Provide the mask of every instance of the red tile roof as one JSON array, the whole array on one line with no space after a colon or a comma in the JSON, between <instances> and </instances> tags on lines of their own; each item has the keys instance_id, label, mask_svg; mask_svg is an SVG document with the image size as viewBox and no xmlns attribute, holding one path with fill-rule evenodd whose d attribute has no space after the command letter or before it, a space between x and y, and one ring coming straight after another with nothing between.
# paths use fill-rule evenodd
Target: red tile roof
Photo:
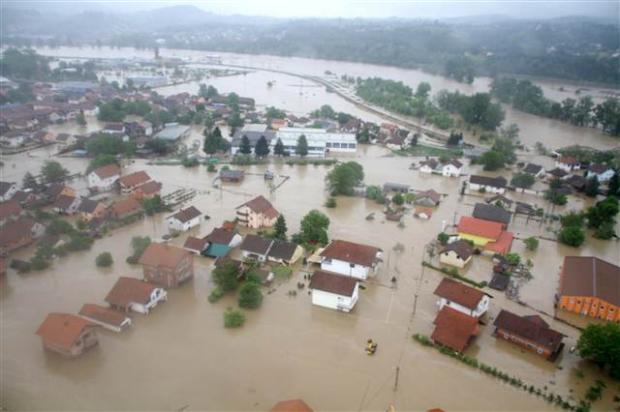
<instances>
[{"instance_id":1,"label":"red tile roof","mask_svg":"<svg viewBox=\"0 0 620 412\"><path fill-rule=\"evenodd\" d=\"M120 169L118 165L114 164L109 164L96 169L92 172L97 175L102 179L103 179L117 175L120 175Z\"/></svg>"},{"instance_id":2,"label":"red tile roof","mask_svg":"<svg viewBox=\"0 0 620 412\"><path fill-rule=\"evenodd\" d=\"M151 243L146 249L140 258L139 263L144 265L170 268L174 269L184 259L189 256L189 252L181 248L164 243Z\"/></svg>"},{"instance_id":3,"label":"red tile roof","mask_svg":"<svg viewBox=\"0 0 620 412\"><path fill-rule=\"evenodd\" d=\"M444 277L434 292L434 294L472 310L476 308L484 296L485 294L481 291L463 284Z\"/></svg>"},{"instance_id":4,"label":"red tile roof","mask_svg":"<svg viewBox=\"0 0 620 412\"><path fill-rule=\"evenodd\" d=\"M232 230L229 230L225 228L221 227L222 228L214 228L210 234L206 238L209 242L219 244L229 245L232 240L236 234L236 232Z\"/></svg>"},{"instance_id":5,"label":"red tile roof","mask_svg":"<svg viewBox=\"0 0 620 412\"><path fill-rule=\"evenodd\" d=\"M40 326L36 332L45 342L60 347L70 349L75 342L86 328L96 327L97 325L80 317L71 314L59 313L50 313Z\"/></svg>"},{"instance_id":6,"label":"red tile roof","mask_svg":"<svg viewBox=\"0 0 620 412\"><path fill-rule=\"evenodd\" d=\"M503 230L502 224L495 222L488 221L467 216L462 216L459 222L458 232L491 239L498 239L500 236Z\"/></svg>"},{"instance_id":7,"label":"red tile roof","mask_svg":"<svg viewBox=\"0 0 620 412\"><path fill-rule=\"evenodd\" d=\"M116 215L121 216L127 215L138 211L141 207L139 202L135 198L131 197L126 198L118 201L114 203L111 207L112 210Z\"/></svg>"},{"instance_id":8,"label":"red tile roof","mask_svg":"<svg viewBox=\"0 0 620 412\"><path fill-rule=\"evenodd\" d=\"M191 236L189 236L186 240L184 244L184 249L188 249L193 251L202 252L208 244L209 243L206 237L204 238L198 238Z\"/></svg>"},{"instance_id":9,"label":"red tile roof","mask_svg":"<svg viewBox=\"0 0 620 412\"><path fill-rule=\"evenodd\" d=\"M504 255L510 252L514 237L512 232L503 231L500 236L496 241L487 243L484 247L484 249L500 254Z\"/></svg>"},{"instance_id":10,"label":"red tile roof","mask_svg":"<svg viewBox=\"0 0 620 412\"><path fill-rule=\"evenodd\" d=\"M12 216L17 216L21 214L23 210L22 208L16 200L8 200L0 203L0 219L5 219Z\"/></svg>"},{"instance_id":11,"label":"red tile roof","mask_svg":"<svg viewBox=\"0 0 620 412\"><path fill-rule=\"evenodd\" d=\"M197 208L193 206L188 207L180 210L174 214L169 217L173 218L183 223L189 222L202 214Z\"/></svg>"},{"instance_id":12,"label":"red tile roof","mask_svg":"<svg viewBox=\"0 0 620 412\"><path fill-rule=\"evenodd\" d=\"M251 210L258 214L263 214L269 218L275 218L279 216L279 213L267 199L261 195L237 207L237 209L246 206Z\"/></svg>"},{"instance_id":13,"label":"red tile roof","mask_svg":"<svg viewBox=\"0 0 620 412\"><path fill-rule=\"evenodd\" d=\"M436 326L431 338L435 342L459 352L463 352L468 345L472 337L476 336L478 332L478 319L446 306L444 306L437 316L434 322Z\"/></svg>"},{"instance_id":14,"label":"red tile roof","mask_svg":"<svg viewBox=\"0 0 620 412\"><path fill-rule=\"evenodd\" d=\"M376 262L377 254L382 250L377 247L340 240L334 240L321 252L320 256L330 259L334 259L369 267L371 267Z\"/></svg>"},{"instance_id":15,"label":"red tile roof","mask_svg":"<svg viewBox=\"0 0 620 412\"><path fill-rule=\"evenodd\" d=\"M275 404L270 410L270 412L314 412L303 400L299 399L293 399L289 400L281 401Z\"/></svg>"},{"instance_id":16,"label":"red tile roof","mask_svg":"<svg viewBox=\"0 0 620 412\"><path fill-rule=\"evenodd\" d=\"M125 307L131 303L147 304L150 300L152 292L158 287L157 285L134 278L124 277L120 277L117 281L104 300L110 304Z\"/></svg>"},{"instance_id":17,"label":"red tile roof","mask_svg":"<svg viewBox=\"0 0 620 412\"><path fill-rule=\"evenodd\" d=\"M520 316L505 310L501 310L494 322L494 326L510 333L510 334L535 343L546 348L552 352L555 352L561 344L564 335L550 328L548 324L540 317Z\"/></svg>"},{"instance_id":18,"label":"red tile roof","mask_svg":"<svg viewBox=\"0 0 620 412\"><path fill-rule=\"evenodd\" d=\"M162 183L152 180L148 182L143 184L142 184L135 189L136 191L140 191L142 194L146 195L150 195L155 194L160 192L162 188Z\"/></svg>"},{"instance_id":19,"label":"red tile roof","mask_svg":"<svg viewBox=\"0 0 620 412\"><path fill-rule=\"evenodd\" d=\"M138 186L147 182L151 180L150 176L144 171L138 171L128 175L120 177L119 182L121 186L125 188L132 188Z\"/></svg>"},{"instance_id":20,"label":"red tile roof","mask_svg":"<svg viewBox=\"0 0 620 412\"><path fill-rule=\"evenodd\" d=\"M84 304L78 313L84 317L88 317L97 321L115 326L120 327L127 317L124 313L105 307L95 304Z\"/></svg>"},{"instance_id":21,"label":"red tile roof","mask_svg":"<svg viewBox=\"0 0 620 412\"><path fill-rule=\"evenodd\" d=\"M324 271L317 271L312 275L309 287L309 289L315 289L343 296L352 297L356 286L358 282L356 279L348 276L344 276Z\"/></svg>"}]
</instances>

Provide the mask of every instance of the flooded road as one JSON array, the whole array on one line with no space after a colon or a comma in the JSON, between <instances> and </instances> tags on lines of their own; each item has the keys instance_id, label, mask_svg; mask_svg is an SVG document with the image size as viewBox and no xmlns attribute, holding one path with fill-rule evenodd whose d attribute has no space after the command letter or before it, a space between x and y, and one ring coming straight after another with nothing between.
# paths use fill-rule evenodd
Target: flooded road
<instances>
[{"instance_id":1,"label":"flooded road","mask_svg":"<svg viewBox=\"0 0 620 412\"><path fill-rule=\"evenodd\" d=\"M304 268L266 294L262 308L247 312L247 323L239 330L224 330L221 317L226 308L237 305L232 295L213 305L205 299L214 287L210 278L212 260L200 257L195 260L195 279L177 290L170 291L168 300L147 316L133 315L134 325L127 333L100 332L100 345L77 360L67 360L43 351L35 331L49 311L77 312L83 303L100 303L120 275L141 277L141 267L125 264L132 236L147 235L156 240L166 233L164 214L116 230L96 242L91 250L55 260L50 270L21 275L10 269L1 289L2 355L0 360L2 405L13 410L268 410L277 400L301 397L317 410L384 410L391 404L403 411L440 407L446 410L501 410L538 411L552 408L540 400L497 381L411 340L412 333L431 333L436 310L434 290L443 275L420 266L424 246L436 237L444 221L449 223L470 212L476 197L458 198L459 180L425 175L409 169L412 158L391 157L381 148L362 145L354 159L364 166L366 184L405 183L419 190L432 188L447 195L429 222L416 219L408 211L403 228L382 218L381 206L362 198L338 198L337 209L325 209L324 179L329 167L270 165L271 171L291 178L272 195L262 177L266 165L246 167L246 181L213 189L214 174L201 167L186 169L179 166L151 166L140 160L127 167L125 173L142 169L164 184L164 193L183 187L198 189L199 195L190 203L211 217L189 233L204 236L226 219L234 218L234 208L258 194L268 197L286 218L289 236L299 229L299 220L314 207L330 216L329 238L342 238L378 246L384 250L384 261L376 277L368 283L351 315L313 306L305 290L294 298L287 295L303 278ZM566 350L559 364L551 364L492 337L489 324L467 353L537 386L578 399L598 374ZM584 249L569 249L544 241L537 252L531 253L534 279L522 290L522 299L533 306L548 311L557 283L557 270L564 254L595 254L613 262L620 260L618 243L588 241ZM488 290L493 296L491 318L503 308L522 314L533 312L503 297L500 293ZM488 280L490 276L488 260L480 256L467 276ZM521 236L544 233L544 228L517 220L510 228ZM109 270L96 268L95 257L106 250L112 253L115 262ZM609 389L593 409L610 410L616 386L608 382ZM552 321L552 326L567 334L566 347L574 345L578 332L567 326ZM380 343L376 356L367 357L363 345L369 337ZM84 170L88 161L73 159L65 167ZM22 154L10 158L18 170L28 160ZM398 389L394 392L395 368L400 367ZM405 246L402 254L392 251L397 242ZM187 233L171 241L182 245ZM373 222L364 219L372 211L377 216ZM397 277L396 288L390 288L390 277ZM29 256L33 250L23 250L17 256ZM515 251L522 252L521 242L515 241ZM586 376L579 379L577 368Z\"/></svg>"},{"instance_id":2,"label":"flooded road","mask_svg":"<svg viewBox=\"0 0 620 412\"><path fill-rule=\"evenodd\" d=\"M225 64L285 71L301 75L325 76L326 70L339 76L344 74L364 78L376 76L401 81L415 89L420 82L427 81L432 85L432 95L442 89L470 94L489 91L490 78L477 78L471 86L444 77L415 70L348 62L260 55L247 55L228 53L218 53ZM235 92L241 95L255 98L259 106L274 106L296 113L304 114L325 104L330 104L337 110L345 111L370 121L380 121L376 116L361 109L333 94L326 93L324 88L309 87L312 83L294 77L267 72L257 72L239 76L233 76L209 79L207 83L212 84L222 92ZM546 147L557 148L574 144L580 144L602 149L614 148L620 144L616 138L603 134L600 130L576 127L569 124L528 114L506 107L506 119L504 124L517 123L521 129L520 138L523 143L532 146L540 140ZM56 49L42 48L36 49L40 54L52 56L92 58L130 58L134 57L149 58L153 56L152 51L127 48L118 49L85 47L81 48L61 47ZM586 87L580 95L575 93L581 86L574 84L549 80L535 80L543 89L547 97L559 101L569 97L577 99L584 94L592 95L595 101L602 101L608 88ZM187 58L198 64L210 53L190 50L162 49L159 53L164 57ZM164 89L163 93L176 93L182 91L196 92L198 87L196 82ZM266 83L275 80L275 86L267 89Z\"/></svg>"}]
</instances>

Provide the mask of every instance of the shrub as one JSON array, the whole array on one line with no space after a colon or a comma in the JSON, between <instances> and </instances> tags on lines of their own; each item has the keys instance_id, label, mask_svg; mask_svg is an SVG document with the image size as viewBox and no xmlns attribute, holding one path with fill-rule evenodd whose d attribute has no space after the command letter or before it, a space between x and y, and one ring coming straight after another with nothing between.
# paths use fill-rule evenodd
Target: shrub
<instances>
[{"instance_id":1,"label":"shrub","mask_svg":"<svg viewBox=\"0 0 620 412\"><path fill-rule=\"evenodd\" d=\"M189 158L190 157L186 157L182 159L182 163L181 161L183 167L190 168L195 167L199 165L199 162L197 158L193 157Z\"/></svg>"},{"instance_id":2,"label":"shrub","mask_svg":"<svg viewBox=\"0 0 620 412\"><path fill-rule=\"evenodd\" d=\"M560 232L558 237L559 241L565 244L570 246L577 247L581 245L585 240L585 234L583 230L579 227L575 226L569 226L563 228Z\"/></svg>"},{"instance_id":3,"label":"shrub","mask_svg":"<svg viewBox=\"0 0 620 412\"><path fill-rule=\"evenodd\" d=\"M449 235L443 232L442 232L438 234L437 239L442 245L446 245L450 237Z\"/></svg>"},{"instance_id":4,"label":"shrub","mask_svg":"<svg viewBox=\"0 0 620 412\"><path fill-rule=\"evenodd\" d=\"M260 287L257 283L249 281L245 281L241 287L239 293L238 303L240 307L248 309L254 309L258 308L262 304L263 296L260 290Z\"/></svg>"},{"instance_id":5,"label":"shrub","mask_svg":"<svg viewBox=\"0 0 620 412\"><path fill-rule=\"evenodd\" d=\"M207 167L207 171L211 173L216 172L217 170L217 169L214 164L209 164Z\"/></svg>"},{"instance_id":6,"label":"shrub","mask_svg":"<svg viewBox=\"0 0 620 412\"><path fill-rule=\"evenodd\" d=\"M273 268L272 271L273 272L275 277L280 278L285 278L287 279L291 277L293 272L292 268L291 268L287 266L281 265Z\"/></svg>"},{"instance_id":7,"label":"shrub","mask_svg":"<svg viewBox=\"0 0 620 412\"><path fill-rule=\"evenodd\" d=\"M220 287L216 287L208 296L208 300L210 303L214 303L218 301L223 297L225 293Z\"/></svg>"},{"instance_id":8,"label":"shrub","mask_svg":"<svg viewBox=\"0 0 620 412\"><path fill-rule=\"evenodd\" d=\"M129 256L126 260L127 263L132 264L137 264L139 259L142 255L145 249L150 245L151 241L150 237L146 236L147 237L134 236L131 241L131 246L133 250L133 255Z\"/></svg>"},{"instance_id":9,"label":"shrub","mask_svg":"<svg viewBox=\"0 0 620 412\"><path fill-rule=\"evenodd\" d=\"M235 328L243 326L245 322L245 315L240 311L229 308L225 311L224 316L224 326L227 328Z\"/></svg>"},{"instance_id":10,"label":"shrub","mask_svg":"<svg viewBox=\"0 0 620 412\"><path fill-rule=\"evenodd\" d=\"M83 233L74 233L70 235L70 239L66 246L68 251L78 251L87 250L91 248L94 241Z\"/></svg>"},{"instance_id":11,"label":"shrub","mask_svg":"<svg viewBox=\"0 0 620 412\"><path fill-rule=\"evenodd\" d=\"M539 244L539 240L535 237L532 236L525 239L523 241L527 249L531 251L535 251L538 248Z\"/></svg>"},{"instance_id":12,"label":"shrub","mask_svg":"<svg viewBox=\"0 0 620 412\"><path fill-rule=\"evenodd\" d=\"M219 288L224 292L232 291L236 289L238 284L239 271L235 264L231 262L215 268L212 272L212 276L214 281Z\"/></svg>"},{"instance_id":13,"label":"shrub","mask_svg":"<svg viewBox=\"0 0 620 412\"><path fill-rule=\"evenodd\" d=\"M519 254L515 253L508 253L506 256L506 260L510 265L515 266L519 264L521 260Z\"/></svg>"},{"instance_id":14,"label":"shrub","mask_svg":"<svg viewBox=\"0 0 620 412\"><path fill-rule=\"evenodd\" d=\"M113 263L113 258L110 252L102 252L96 257L95 262L97 267L108 267L112 265Z\"/></svg>"},{"instance_id":15,"label":"shrub","mask_svg":"<svg viewBox=\"0 0 620 412\"><path fill-rule=\"evenodd\" d=\"M326 209L327 208L335 208L337 205L336 199L333 197L329 197L325 204Z\"/></svg>"}]
</instances>

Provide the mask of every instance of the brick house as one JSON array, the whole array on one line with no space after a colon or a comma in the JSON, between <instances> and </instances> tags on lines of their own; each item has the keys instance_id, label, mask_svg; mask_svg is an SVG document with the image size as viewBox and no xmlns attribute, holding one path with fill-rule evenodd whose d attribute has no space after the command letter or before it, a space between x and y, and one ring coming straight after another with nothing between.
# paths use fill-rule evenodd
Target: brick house
<instances>
[{"instance_id":1,"label":"brick house","mask_svg":"<svg viewBox=\"0 0 620 412\"><path fill-rule=\"evenodd\" d=\"M161 243L151 243L144 252L139 261L143 268L143 273L145 280L155 283L168 288L178 287L182 283L192 277L194 273L193 262L193 254L179 247Z\"/></svg>"},{"instance_id":2,"label":"brick house","mask_svg":"<svg viewBox=\"0 0 620 412\"><path fill-rule=\"evenodd\" d=\"M77 357L90 348L98 344L98 339L96 329L98 326L94 323L74 315L62 313L50 313L35 333L41 337L44 348L58 353L67 357Z\"/></svg>"}]
</instances>

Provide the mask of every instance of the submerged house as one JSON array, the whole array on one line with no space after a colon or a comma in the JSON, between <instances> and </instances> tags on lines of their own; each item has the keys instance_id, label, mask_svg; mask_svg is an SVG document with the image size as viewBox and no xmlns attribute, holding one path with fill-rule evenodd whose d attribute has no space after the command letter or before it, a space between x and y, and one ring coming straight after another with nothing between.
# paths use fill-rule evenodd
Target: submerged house
<instances>
[{"instance_id":1,"label":"submerged house","mask_svg":"<svg viewBox=\"0 0 620 412\"><path fill-rule=\"evenodd\" d=\"M94 191L108 191L114 188L116 183L120 177L120 168L115 164L110 164L98 168L94 170L88 174L88 188Z\"/></svg>"},{"instance_id":2,"label":"submerged house","mask_svg":"<svg viewBox=\"0 0 620 412\"><path fill-rule=\"evenodd\" d=\"M558 307L567 311L595 318L611 321L620 322L620 266L595 257L579 256L565 256L560 275L560 279L558 303Z\"/></svg>"},{"instance_id":3,"label":"submerged house","mask_svg":"<svg viewBox=\"0 0 620 412\"><path fill-rule=\"evenodd\" d=\"M465 267L471 260L474 253L474 248L468 241L461 239L448 244L439 252L439 259L440 263L460 268Z\"/></svg>"},{"instance_id":4,"label":"submerged house","mask_svg":"<svg viewBox=\"0 0 620 412\"><path fill-rule=\"evenodd\" d=\"M183 247L186 250L197 255L201 255L205 253L209 245L208 239L206 237L202 238L192 237L194 236L188 236L185 241Z\"/></svg>"},{"instance_id":5,"label":"submerged house","mask_svg":"<svg viewBox=\"0 0 620 412\"><path fill-rule=\"evenodd\" d=\"M528 316L520 316L505 310L501 310L494 322L495 329L494 334L497 337L511 342L530 351L535 352L549 360L554 361L562 350L564 346L562 342L564 335L550 328L548 324L538 315Z\"/></svg>"},{"instance_id":6,"label":"submerged house","mask_svg":"<svg viewBox=\"0 0 620 412\"><path fill-rule=\"evenodd\" d=\"M200 225L200 218L202 214L196 207L192 206L182 209L167 218L167 222L169 230L179 232L187 231L196 226Z\"/></svg>"},{"instance_id":7,"label":"submerged house","mask_svg":"<svg viewBox=\"0 0 620 412\"><path fill-rule=\"evenodd\" d=\"M510 251L512 245L513 237L512 232L505 231L501 223L484 220L473 217L464 216L460 219L457 231L460 238L471 241L477 246L483 247L484 250L490 253L496 253L504 255Z\"/></svg>"},{"instance_id":8,"label":"submerged house","mask_svg":"<svg viewBox=\"0 0 620 412\"><path fill-rule=\"evenodd\" d=\"M240 247L244 259L250 259L255 260L261 262L266 262L269 251L274 241L257 235L248 234L244 239Z\"/></svg>"},{"instance_id":9,"label":"submerged house","mask_svg":"<svg viewBox=\"0 0 620 412\"><path fill-rule=\"evenodd\" d=\"M476 191L492 193L497 193L502 194L506 191L507 180L502 177L492 177L476 175L471 175L469 180L468 185L470 191Z\"/></svg>"},{"instance_id":10,"label":"submerged house","mask_svg":"<svg viewBox=\"0 0 620 412\"><path fill-rule=\"evenodd\" d=\"M309 406L303 400L299 399L293 399L281 401L275 404L270 410L270 412L313 412L313 409Z\"/></svg>"},{"instance_id":11,"label":"submerged house","mask_svg":"<svg viewBox=\"0 0 620 412\"><path fill-rule=\"evenodd\" d=\"M194 272L193 263L193 255L184 249L164 243L151 243L145 250L139 260L143 268L144 279L150 282L169 288L178 287L180 284L193 277Z\"/></svg>"},{"instance_id":12,"label":"submerged house","mask_svg":"<svg viewBox=\"0 0 620 412\"><path fill-rule=\"evenodd\" d=\"M435 343L461 353L464 352L473 340L479 334L478 318L470 316L448 306L444 306L439 312L434 320L435 328L431 336L431 338Z\"/></svg>"},{"instance_id":13,"label":"submerged house","mask_svg":"<svg viewBox=\"0 0 620 412\"><path fill-rule=\"evenodd\" d=\"M438 206L441 200L441 195L437 192L432 189L420 192L415 195L414 204L427 207L433 207Z\"/></svg>"},{"instance_id":14,"label":"submerged house","mask_svg":"<svg viewBox=\"0 0 620 412\"><path fill-rule=\"evenodd\" d=\"M131 326L132 322L130 318L124 313L102 306L95 304L84 304L78 313L83 318L114 332L120 332L127 327Z\"/></svg>"},{"instance_id":15,"label":"submerged house","mask_svg":"<svg viewBox=\"0 0 620 412\"><path fill-rule=\"evenodd\" d=\"M354 307L357 302L359 295L359 282L354 278L324 271L317 271L312 275L309 287L312 297L312 303L315 305L345 312L350 312Z\"/></svg>"},{"instance_id":16,"label":"submerged house","mask_svg":"<svg viewBox=\"0 0 620 412\"><path fill-rule=\"evenodd\" d=\"M71 314L61 313L50 313L35 333L40 336L44 348L58 353L67 357L77 357L98 343L98 337L96 331L97 325L94 323L77 316Z\"/></svg>"},{"instance_id":17,"label":"submerged house","mask_svg":"<svg viewBox=\"0 0 620 412\"><path fill-rule=\"evenodd\" d=\"M244 238L234 230L229 230L222 227L213 229L211 233L205 237L208 244L207 248L203 254L210 257L216 257L225 256L229 253L231 249L241 244Z\"/></svg>"},{"instance_id":18,"label":"submerged house","mask_svg":"<svg viewBox=\"0 0 620 412\"><path fill-rule=\"evenodd\" d=\"M490 297L482 291L444 277L433 293L439 297L437 304L440 310L447 306L460 312L466 315L478 318L482 317L488 310L490 302Z\"/></svg>"},{"instance_id":19,"label":"submerged house","mask_svg":"<svg viewBox=\"0 0 620 412\"><path fill-rule=\"evenodd\" d=\"M237 207L237 218L239 223L250 228L255 229L274 226L276 221L280 214L267 199L261 195Z\"/></svg>"},{"instance_id":20,"label":"submerged house","mask_svg":"<svg viewBox=\"0 0 620 412\"><path fill-rule=\"evenodd\" d=\"M268 253L267 259L272 262L288 265L296 263L304 254L304 249L300 246L294 243L285 241L275 240L271 246Z\"/></svg>"},{"instance_id":21,"label":"submerged house","mask_svg":"<svg viewBox=\"0 0 620 412\"><path fill-rule=\"evenodd\" d=\"M511 213L503 208L489 204L481 203L476 203L472 214L474 218L480 219L488 221L495 222L502 224L503 228L506 229L510 223L511 217Z\"/></svg>"},{"instance_id":22,"label":"submerged house","mask_svg":"<svg viewBox=\"0 0 620 412\"><path fill-rule=\"evenodd\" d=\"M143 314L148 314L159 302L167 300L167 292L162 288L152 283L146 282L139 279L126 277L120 277L105 298L105 300L112 308L127 312L131 310Z\"/></svg>"},{"instance_id":23,"label":"submerged house","mask_svg":"<svg viewBox=\"0 0 620 412\"><path fill-rule=\"evenodd\" d=\"M382 250L376 247L342 240L334 240L320 253L321 261L321 270L336 273L357 278L363 280L367 279L369 275L375 271L382 255Z\"/></svg>"},{"instance_id":24,"label":"submerged house","mask_svg":"<svg viewBox=\"0 0 620 412\"><path fill-rule=\"evenodd\" d=\"M137 171L119 178L119 184L121 193L126 194L132 193L136 188L152 180L150 176L144 171Z\"/></svg>"}]
</instances>

